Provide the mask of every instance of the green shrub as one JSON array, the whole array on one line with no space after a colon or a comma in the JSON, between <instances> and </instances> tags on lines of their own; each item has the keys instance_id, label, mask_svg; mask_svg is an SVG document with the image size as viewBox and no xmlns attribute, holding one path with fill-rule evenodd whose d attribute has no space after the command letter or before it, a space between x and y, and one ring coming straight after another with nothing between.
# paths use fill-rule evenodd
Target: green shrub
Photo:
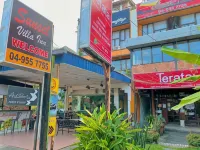
<instances>
[{"instance_id":1,"label":"green shrub","mask_svg":"<svg viewBox=\"0 0 200 150\"><path fill-rule=\"evenodd\" d=\"M158 140L160 136L158 132L153 130L151 130L147 132L146 142L149 143L158 143Z\"/></svg>"},{"instance_id":2,"label":"green shrub","mask_svg":"<svg viewBox=\"0 0 200 150\"><path fill-rule=\"evenodd\" d=\"M140 129L132 129L129 122L127 124L127 120L123 120L125 113L118 115L119 110L115 111L111 114L109 112L106 116L106 113L105 106L101 106L103 107L100 107L100 111L96 108L92 114L88 111L86 112L88 112L90 116L89 117L82 114L79 115L82 120L82 125L76 128L76 137L77 137L79 141L76 145L77 146L77 150L126 150L136 150L140 149L135 145L133 138L136 132L140 132L142 130Z\"/></svg>"},{"instance_id":3,"label":"green shrub","mask_svg":"<svg viewBox=\"0 0 200 150\"><path fill-rule=\"evenodd\" d=\"M186 136L188 137L186 137L189 145L192 146L196 147L200 147L200 134L195 134L190 133L190 134Z\"/></svg>"}]
</instances>

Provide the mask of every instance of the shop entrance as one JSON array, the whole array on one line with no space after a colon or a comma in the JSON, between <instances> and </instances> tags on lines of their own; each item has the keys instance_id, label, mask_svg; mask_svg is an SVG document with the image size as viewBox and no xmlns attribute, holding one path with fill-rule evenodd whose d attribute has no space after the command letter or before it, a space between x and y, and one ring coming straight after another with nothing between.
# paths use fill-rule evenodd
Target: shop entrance
<instances>
[{"instance_id":1,"label":"shop entrance","mask_svg":"<svg viewBox=\"0 0 200 150\"><path fill-rule=\"evenodd\" d=\"M193 104L187 105L181 109L177 111L171 110L172 107L178 104L179 104L181 99L192 94L196 92L192 89L167 89L163 90L156 90L154 91L155 95L155 103L156 113L158 114L162 114L168 124L169 123L180 124L180 120L185 120L185 124L190 126L194 125L199 125L200 120L199 115L200 117L200 102L197 102Z\"/></svg>"}]
</instances>

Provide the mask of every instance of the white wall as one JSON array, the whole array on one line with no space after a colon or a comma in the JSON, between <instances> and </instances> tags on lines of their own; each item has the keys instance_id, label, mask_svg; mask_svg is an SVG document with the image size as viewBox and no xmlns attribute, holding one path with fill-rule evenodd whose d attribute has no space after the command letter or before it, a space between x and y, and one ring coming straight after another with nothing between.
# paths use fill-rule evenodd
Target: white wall
<instances>
[{"instance_id":1,"label":"white wall","mask_svg":"<svg viewBox=\"0 0 200 150\"><path fill-rule=\"evenodd\" d=\"M137 17L137 13L136 9L134 9L130 11L130 18L131 22L130 20L131 30L131 38L135 38L138 37L138 26L137 28L138 24Z\"/></svg>"}]
</instances>

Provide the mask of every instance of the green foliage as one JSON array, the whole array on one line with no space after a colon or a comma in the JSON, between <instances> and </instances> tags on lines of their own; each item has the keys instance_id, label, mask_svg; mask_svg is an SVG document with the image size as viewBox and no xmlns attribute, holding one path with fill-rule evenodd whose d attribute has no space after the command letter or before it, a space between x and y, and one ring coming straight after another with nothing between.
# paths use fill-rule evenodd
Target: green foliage
<instances>
[{"instance_id":1,"label":"green foliage","mask_svg":"<svg viewBox=\"0 0 200 150\"><path fill-rule=\"evenodd\" d=\"M160 135L157 131L151 130L147 132L147 136L146 141L148 143L158 143L158 138L159 140Z\"/></svg>"},{"instance_id":2,"label":"green foliage","mask_svg":"<svg viewBox=\"0 0 200 150\"><path fill-rule=\"evenodd\" d=\"M200 147L200 134L195 134L190 133L190 134L186 136L188 137L186 137L189 145L192 146L196 147Z\"/></svg>"},{"instance_id":3,"label":"green foliage","mask_svg":"<svg viewBox=\"0 0 200 150\"><path fill-rule=\"evenodd\" d=\"M148 127L145 127L142 131L138 132L135 133L134 138L135 145L140 145L141 148L145 148L146 146L146 141L147 137ZM139 124L135 123L135 129L140 129L140 128Z\"/></svg>"},{"instance_id":4,"label":"green foliage","mask_svg":"<svg viewBox=\"0 0 200 150\"><path fill-rule=\"evenodd\" d=\"M64 103L65 99L65 91L61 89L59 90L59 94L58 94L60 98L60 101L63 101Z\"/></svg>"},{"instance_id":5,"label":"green foliage","mask_svg":"<svg viewBox=\"0 0 200 150\"><path fill-rule=\"evenodd\" d=\"M36 115L37 111L37 106L31 106L32 114L35 115Z\"/></svg>"},{"instance_id":6,"label":"green foliage","mask_svg":"<svg viewBox=\"0 0 200 150\"><path fill-rule=\"evenodd\" d=\"M166 47L162 47L162 52L171 56L177 59L182 60L188 63L199 65L200 65L200 55L196 54L189 53L184 51L170 48ZM190 104L194 103L200 100L200 92L198 92L196 93L182 99L181 98L181 102L177 105L172 108L172 110L178 110L184 106ZM174 81L173 83L181 83L187 81L191 81L195 82L199 80L200 79L200 75L194 75L196 76L189 77L182 79ZM199 90L199 87L195 88L198 90Z\"/></svg>"},{"instance_id":7,"label":"green foliage","mask_svg":"<svg viewBox=\"0 0 200 150\"><path fill-rule=\"evenodd\" d=\"M126 70L126 75L130 77L131 77L131 70L129 69Z\"/></svg>"},{"instance_id":8,"label":"green foliage","mask_svg":"<svg viewBox=\"0 0 200 150\"><path fill-rule=\"evenodd\" d=\"M58 101L57 108L60 109L64 109L64 105L63 101Z\"/></svg>"},{"instance_id":9,"label":"green foliage","mask_svg":"<svg viewBox=\"0 0 200 150\"><path fill-rule=\"evenodd\" d=\"M170 48L163 46L161 49L163 53L167 54L177 59L182 60L189 63L193 64L200 65L200 61L199 57L200 55L191 53L176 49Z\"/></svg>"},{"instance_id":10,"label":"green foliage","mask_svg":"<svg viewBox=\"0 0 200 150\"><path fill-rule=\"evenodd\" d=\"M135 134L136 133L141 131L141 129L132 129L129 122L127 124L127 120L123 120L125 114L118 114L119 110L114 111L112 114L108 112L106 117L106 110L104 104L100 109L99 112L97 107L92 114L88 111L89 117L82 114L79 114L80 118L82 118L82 125L76 128L76 136L80 142L76 143L77 148L75 149L80 150L132 150L137 150L141 149L134 145L135 144L133 139Z\"/></svg>"},{"instance_id":11,"label":"green foliage","mask_svg":"<svg viewBox=\"0 0 200 150\"><path fill-rule=\"evenodd\" d=\"M186 97L180 100L182 101L177 105L171 108L174 110L178 110L184 106L190 104L192 104L200 100L200 92L196 92L196 93Z\"/></svg>"},{"instance_id":12,"label":"green foliage","mask_svg":"<svg viewBox=\"0 0 200 150\"><path fill-rule=\"evenodd\" d=\"M0 130L4 130L10 128L11 128L12 124L12 119L9 119L5 121L1 127Z\"/></svg>"},{"instance_id":13,"label":"green foliage","mask_svg":"<svg viewBox=\"0 0 200 150\"><path fill-rule=\"evenodd\" d=\"M161 127L163 126L166 121L165 120L162 116L162 114L161 114L157 116L153 116L151 115L146 118L147 122L148 120L149 125L149 129L154 131L159 132Z\"/></svg>"}]
</instances>

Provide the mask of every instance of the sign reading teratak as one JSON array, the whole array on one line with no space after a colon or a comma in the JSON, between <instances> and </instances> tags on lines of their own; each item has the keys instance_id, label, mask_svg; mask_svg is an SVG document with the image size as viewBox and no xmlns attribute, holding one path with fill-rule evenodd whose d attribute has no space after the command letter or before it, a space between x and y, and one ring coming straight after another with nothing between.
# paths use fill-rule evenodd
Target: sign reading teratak
<instances>
[{"instance_id":1,"label":"sign reading teratak","mask_svg":"<svg viewBox=\"0 0 200 150\"><path fill-rule=\"evenodd\" d=\"M80 48L84 50L87 53L95 58L105 62L111 64L112 60L111 54L112 48L112 0L82 0L81 5L80 29L79 44Z\"/></svg>"},{"instance_id":2,"label":"sign reading teratak","mask_svg":"<svg viewBox=\"0 0 200 150\"><path fill-rule=\"evenodd\" d=\"M31 88L22 87L12 86L8 86L8 91L7 100L6 104L10 106L10 105L13 106L36 106L37 104L37 102L39 98L39 90Z\"/></svg>"},{"instance_id":3,"label":"sign reading teratak","mask_svg":"<svg viewBox=\"0 0 200 150\"><path fill-rule=\"evenodd\" d=\"M13 68L28 69L40 71L50 73L51 69L52 42L53 36L53 23L33 10L17 0L7 0L4 5L4 8L2 22L2 30L0 33L0 37L3 41L1 45L7 45L5 46L0 46L0 61L4 64L2 65L8 66Z\"/></svg>"}]
</instances>

